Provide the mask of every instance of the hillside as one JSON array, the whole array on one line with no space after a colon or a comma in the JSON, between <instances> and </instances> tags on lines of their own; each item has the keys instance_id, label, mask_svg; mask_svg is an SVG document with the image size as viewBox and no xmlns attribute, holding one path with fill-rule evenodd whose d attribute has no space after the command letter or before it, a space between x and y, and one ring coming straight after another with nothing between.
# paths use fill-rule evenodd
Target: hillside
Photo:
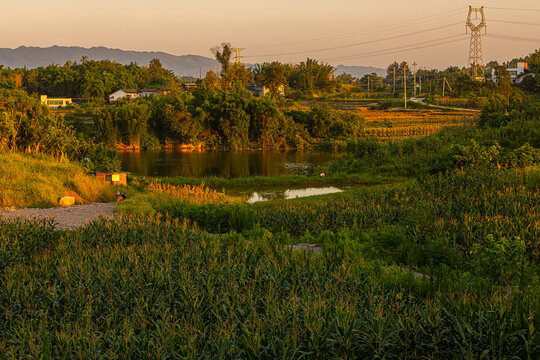
<instances>
[{"instance_id":1,"label":"hillside","mask_svg":"<svg viewBox=\"0 0 540 360\"><path fill-rule=\"evenodd\" d=\"M357 78L361 78L365 75L375 73L379 76L383 76L386 75L386 69L378 68L370 66L353 66L339 65L335 67L335 75L339 75L345 73L347 73Z\"/></svg>"},{"instance_id":2,"label":"hillside","mask_svg":"<svg viewBox=\"0 0 540 360\"><path fill-rule=\"evenodd\" d=\"M152 58L158 58L165 68L172 70L178 76L191 76L198 77L201 73L203 77L208 70L219 68L217 61L211 58L197 55L184 55L178 56L162 52L148 51L131 51L101 47L85 48L81 47L54 46L45 48L21 46L15 49L0 48L0 65L12 68L34 68L51 64L63 65L68 61L79 61L84 55L90 60L103 60L108 59L126 65L134 62L140 65L147 65ZM374 72L381 76L386 70L369 66L351 66L339 65L335 67L335 74L348 73L359 78Z\"/></svg>"},{"instance_id":3,"label":"hillside","mask_svg":"<svg viewBox=\"0 0 540 360\"><path fill-rule=\"evenodd\" d=\"M172 70L177 76L194 76L198 77L201 72L203 76L209 69L215 69L218 63L213 59L206 57L195 55L187 55L177 56L162 52L147 51L143 52L139 51L130 51L100 47L85 48L81 47L76 47L54 46L46 48L21 46L15 49L4 48L0 48L0 64L6 67L17 68L23 67L34 68L41 66L46 66L53 63L62 65L69 61L79 61L84 56L91 60L102 60L109 59L126 65L134 62L140 65L147 65L151 59L158 58L165 68Z\"/></svg>"}]
</instances>

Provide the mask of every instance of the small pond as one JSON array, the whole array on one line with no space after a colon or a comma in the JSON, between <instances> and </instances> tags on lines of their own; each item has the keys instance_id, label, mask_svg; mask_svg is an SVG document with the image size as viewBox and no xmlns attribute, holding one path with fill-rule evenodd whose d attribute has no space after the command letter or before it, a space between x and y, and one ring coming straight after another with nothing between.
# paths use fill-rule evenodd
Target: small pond
<instances>
[{"instance_id":1,"label":"small pond","mask_svg":"<svg viewBox=\"0 0 540 360\"><path fill-rule=\"evenodd\" d=\"M285 175L313 175L315 168L331 160L338 158L340 154L321 151L296 151L278 152L256 151L224 151L186 152L166 150L154 150L156 151L133 152L120 152L119 156L122 162L122 170L141 176L176 177L207 177L240 178L258 176L264 176L271 177Z\"/></svg>"},{"instance_id":2,"label":"small pond","mask_svg":"<svg viewBox=\"0 0 540 360\"><path fill-rule=\"evenodd\" d=\"M246 202L252 204L258 202L274 200L281 199L290 199L329 194L342 192L344 190L334 187L321 187L317 188L311 187L312 188L298 189L291 189L282 191L262 192L253 192Z\"/></svg>"}]
</instances>

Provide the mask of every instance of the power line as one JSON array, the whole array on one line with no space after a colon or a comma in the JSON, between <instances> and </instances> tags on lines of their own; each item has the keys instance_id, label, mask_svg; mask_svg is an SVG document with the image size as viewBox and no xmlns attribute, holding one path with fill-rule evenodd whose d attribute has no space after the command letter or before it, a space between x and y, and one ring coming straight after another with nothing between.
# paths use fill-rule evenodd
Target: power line
<instances>
[{"instance_id":1,"label":"power line","mask_svg":"<svg viewBox=\"0 0 540 360\"><path fill-rule=\"evenodd\" d=\"M450 10L432 15L427 16L419 20L411 20L395 23L393 25L385 26L383 29L371 27L363 30L333 35L321 38L296 41L277 44L256 46L250 46L250 49L273 48L286 45L296 45L309 42L317 42L340 39L363 34L377 33L386 30L392 30L397 28L401 28L412 25L415 25L436 20L440 20L452 17L464 10L461 7L456 9Z\"/></svg>"},{"instance_id":2,"label":"power line","mask_svg":"<svg viewBox=\"0 0 540 360\"><path fill-rule=\"evenodd\" d=\"M357 43L344 45L325 48L309 50L302 51L298 51L283 53L273 54L255 55L245 56L246 58L261 57L269 57L278 56L293 55L324 51L334 50L376 43L383 41L393 40L403 38L403 37L415 35L451 27L462 24L462 22L454 23L414 32L399 35L395 36L378 39Z\"/></svg>"},{"instance_id":3,"label":"power line","mask_svg":"<svg viewBox=\"0 0 540 360\"><path fill-rule=\"evenodd\" d=\"M501 10L518 11L533 11L540 12L540 9L535 9L517 8L509 8L491 7L485 7L486 9Z\"/></svg>"},{"instance_id":4,"label":"power line","mask_svg":"<svg viewBox=\"0 0 540 360\"><path fill-rule=\"evenodd\" d=\"M328 58L322 59L326 61L346 60L350 60L362 58L379 56L386 55L408 51L432 47L456 42L461 41L467 37L462 34L461 35L457 35L441 38L408 45L376 51L357 54L353 55L336 57L332 58Z\"/></svg>"},{"instance_id":5,"label":"power line","mask_svg":"<svg viewBox=\"0 0 540 360\"><path fill-rule=\"evenodd\" d=\"M500 35L496 34L488 33L487 36L490 37L503 40L519 41L530 42L540 42L540 39L536 39L523 37L507 35Z\"/></svg>"},{"instance_id":6,"label":"power line","mask_svg":"<svg viewBox=\"0 0 540 360\"><path fill-rule=\"evenodd\" d=\"M509 24L525 25L532 26L540 26L540 23L536 23L522 22L515 21L497 20L491 20L490 18L490 22L502 23Z\"/></svg>"}]
</instances>

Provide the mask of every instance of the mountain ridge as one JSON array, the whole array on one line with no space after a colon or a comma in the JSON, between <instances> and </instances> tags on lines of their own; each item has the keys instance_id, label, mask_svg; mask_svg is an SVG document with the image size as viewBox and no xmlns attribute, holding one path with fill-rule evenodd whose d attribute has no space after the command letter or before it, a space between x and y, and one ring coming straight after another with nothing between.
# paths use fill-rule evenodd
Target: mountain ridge
<instances>
[{"instance_id":1,"label":"mountain ridge","mask_svg":"<svg viewBox=\"0 0 540 360\"><path fill-rule=\"evenodd\" d=\"M219 70L219 64L216 60L204 56L191 54L183 55L175 55L160 51L144 51L126 50L101 46L95 46L87 48L79 46L63 46L55 45L48 47L21 46L14 49L8 48L0 48L0 65L12 68L35 68L52 64L62 65L69 61L78 63L84 55L90 60L110 60L126 65L133 63L146 66L153 58L158 58L164 67L172 71L178 76L191 76L196 77L203 76L210 70ZM335 74L348 73L359 78L374 72L379 75L384 74L386 70L370 66L351 66L339 65L335 67Z\"/></svg>"}]
</instances>

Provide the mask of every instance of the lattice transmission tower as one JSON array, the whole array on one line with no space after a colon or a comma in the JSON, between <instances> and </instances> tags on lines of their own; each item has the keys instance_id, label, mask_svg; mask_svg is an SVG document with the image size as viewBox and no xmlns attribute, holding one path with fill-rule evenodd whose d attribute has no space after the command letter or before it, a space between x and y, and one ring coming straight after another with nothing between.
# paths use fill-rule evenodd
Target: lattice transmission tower
<instances>
[{"instance_id":1,"label":"lattice transmission tower","mask_svg":"<svg viewBox=\"0 0 540 360\"><path fill-rule=\"evenodd\" d=\"M235 63L237 64L241 64L241 51L245 50L245 48L231 48L231 50L235 51L236 54L235 59Z\"/></svg>"},{"instance_id":2,"label":"lattice transmission tower","mask_svg":"<svg viewBox=\"0 0 540 360\"><path fill-rule=\"evenodd\" d=\"M484 12L484 7L476 8L469 6L469 9L466 26L471 32L469 55L468 63L471 68L471 76L473 80L480 81L485 81L485 72L483 60L482 43L482 29L486 30L486 20ZM475 20L480 20L475 24L472 18L473 14L475 16Z\"/></svg>"}]
</instances>

